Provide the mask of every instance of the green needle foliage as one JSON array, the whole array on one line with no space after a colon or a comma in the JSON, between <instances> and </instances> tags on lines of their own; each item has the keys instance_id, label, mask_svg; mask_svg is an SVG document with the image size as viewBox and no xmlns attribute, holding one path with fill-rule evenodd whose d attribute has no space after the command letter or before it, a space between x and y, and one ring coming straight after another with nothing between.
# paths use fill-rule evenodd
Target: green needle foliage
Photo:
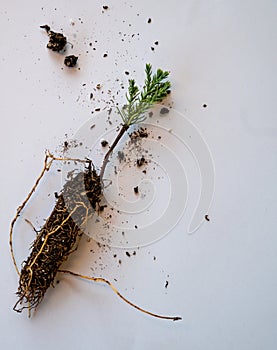
<instances>
[{"instance_id":1,"label":"green needle foliage","mask_svg":"<svg viewBox=\"0 0 277 350\"><path fill-rule=\"evenodd\" d=\"M129 82L128 92L126 96L128 103L120 110L118 110L123 120L124 124L128 127L133 124L136 124L142 122L146 119L146 111L153 106L156 102L161 102L165 96L169 93L170 83L167 79L169 75L169 71L164 71L160 69L157 69L156 73L152 74L152 68L151 64L146 64L145 72L146 76L144 86L141 92L136 84L134 79L130 79Z\"/></svg>"}]
</instances>

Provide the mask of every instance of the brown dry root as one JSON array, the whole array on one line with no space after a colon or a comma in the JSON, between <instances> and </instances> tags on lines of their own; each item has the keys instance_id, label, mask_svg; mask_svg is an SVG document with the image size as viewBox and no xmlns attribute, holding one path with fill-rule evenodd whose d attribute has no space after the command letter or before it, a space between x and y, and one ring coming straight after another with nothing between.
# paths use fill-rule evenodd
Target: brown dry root
<instances>
[{"instance_id":1,"label":"brown dry root","mask_svg":"<svg viewBox=\"0 0 277 350\"><path fill-rule=\"evenodd\" d=\"M66 183L61 194L58 197L55 207L33 243L31 253L27 260L23 262L22 269L20 273L19 287L17 293L19 299L15 305L14 310L20 312L26 308L30 310L37 307L42 300L48 288L52 285L57 272L60 266L77 247L79 240L83 233L82 226L88 219L92 215L95 208L100 199L102 190L99 176L96 173L91 167L90 161L88 167L84 172L80 172Z\"/></svg>"},{"instance_id":2,"label":"brown dry root","mask_svg":"<svg viewBox=\"0 0 277 350\"><path fill-rule=\"evenodd\" d=\"M144 309L133 303L123 296L111 282L101 277L91 277L72 272L73 271L65 270L59 270L59 272L72 275L84 279L91 281L103 283L107 284L119 297L120 298L131 306L144 313L157 318L171 320L175 321L179 320L183 319L179 316L165 316L157 314L154 313Z\"/></svg>"}]
</instances>

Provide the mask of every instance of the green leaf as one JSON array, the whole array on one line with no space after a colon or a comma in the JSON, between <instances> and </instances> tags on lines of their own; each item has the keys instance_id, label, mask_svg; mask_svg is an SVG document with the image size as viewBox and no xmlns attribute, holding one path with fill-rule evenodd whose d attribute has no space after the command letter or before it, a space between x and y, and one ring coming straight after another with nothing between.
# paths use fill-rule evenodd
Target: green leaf
<instances>
[{"instance_id":1,"label":"green leaf","mask_svg":"<svg viewBox=\"0 0 277 350\"><path fill-rule=\"evenodd\" d=\"M159 67L154 75L152 72L152 66L148 63L145 68L145 83L141 92L136 84L134 79L130 79L129 82L128 92L126 96L128 103L125 108L120 111L119 112L125 125L129 126L133 124L139 123L145 120L146 116L146 112L154 104L163 100L163 98L167 96L170 87L170 83L167 79L169 75L169 71L163 71Z\"/></svg>"}]
</instances>

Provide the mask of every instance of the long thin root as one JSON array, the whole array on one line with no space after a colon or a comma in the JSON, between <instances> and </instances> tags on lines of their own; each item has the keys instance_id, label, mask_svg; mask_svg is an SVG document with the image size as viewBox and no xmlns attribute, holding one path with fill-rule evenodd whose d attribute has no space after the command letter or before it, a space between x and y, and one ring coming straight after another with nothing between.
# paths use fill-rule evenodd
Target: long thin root
<instances>
[{"instance_id":1,"label":"long thin root","mask_svg":"<svg viewBox=\"0 0 277 350\"><path fill-rule=\"evenodd\" d=\"M103 278L99 277L91 277L72 272L73 271L59 269L58 272L60 272L78 277L91 281L105 283L113 290L115 294L116 294L123 300L131 306L142 312L154 317L164 319L176 321L183 319L179 316L165 316L156 314L146 310L138 306L127 299L121 294L111 282Z\"/></svg>"}]
</instances>

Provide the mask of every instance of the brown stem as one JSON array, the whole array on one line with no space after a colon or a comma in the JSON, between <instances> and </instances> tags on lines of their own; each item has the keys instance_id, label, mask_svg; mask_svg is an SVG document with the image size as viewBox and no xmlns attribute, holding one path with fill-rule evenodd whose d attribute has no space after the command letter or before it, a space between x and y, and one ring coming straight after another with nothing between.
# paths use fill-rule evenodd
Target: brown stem
<instances>
[{"instance_id":1,"label":"brown stem","mask_svg":"<svg viewBox=\"0 0 277 350\"><path fill-rule=\"evenodd\" d=\"M119 141L127 130L128 130L129 126L125 124L124 124L120 130L116 138L108 151L105 156L103 161L100 173L100 180L104 179L103 178L104 173L109 160L109 158L114 149L118 143Z\"/></svg>"}]
</instances>

